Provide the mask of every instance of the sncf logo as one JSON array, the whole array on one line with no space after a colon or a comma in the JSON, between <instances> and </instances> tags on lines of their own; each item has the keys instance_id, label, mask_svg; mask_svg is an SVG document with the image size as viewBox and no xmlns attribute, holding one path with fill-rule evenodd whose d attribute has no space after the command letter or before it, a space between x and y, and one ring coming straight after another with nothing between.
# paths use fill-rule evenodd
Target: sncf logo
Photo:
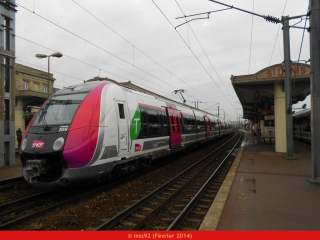
<instances>
[{"instance_id":1,"label":"sncf logo","mask_svg":"<svg viewBox=\"0 0 320 240\"><path fill-rule=\"evenodd\" d=\"M32 148L42 148L43 147L45 143L39 140L34 140L32 144Z\"/></svg>"},{"instance_id":2,"label":"sncf logo","mask_svg":"<svg viewBox=\"0 0 320 240\"><path fill-rule=\"evenodd\" d=\"M139 144L135 144L135 152L141 151L141 145Z\"/></svg>"}]
</instances>

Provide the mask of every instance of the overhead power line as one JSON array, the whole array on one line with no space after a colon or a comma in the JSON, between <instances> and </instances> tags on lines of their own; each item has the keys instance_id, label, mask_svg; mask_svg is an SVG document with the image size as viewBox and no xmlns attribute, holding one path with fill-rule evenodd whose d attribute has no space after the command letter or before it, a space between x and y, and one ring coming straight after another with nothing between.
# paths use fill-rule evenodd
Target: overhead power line
<instances>
[{"instance_id":1,"label":"overhead power line","mask_svg":"<svg viewBox=\"0 0 320 240\"><path fill-rule=\"evenodd\" d=\"M225 4L215 0L209 0L209 1L217 3L221 5L222 5L233 8L233 9L247 13L260 17L264 18L267 21L273 23L281 23L281 20L278 18L268 15L269 16L262 15L252 12L242 9L235 7L232 5Z\"/></svg>"},{"instance_id":2,"label":"overhead power line","mask_svg":"<svg viewBox=\"0 0 320 240\"><path fill-rule=\"evenodd\" d=\"M123 79L131 82L132 83L136 84L152 89L156 90L168 96L173 96L171 95L166 93L158 90L158 89L153 88L143 84L121 76L113 73L104 69L100 68L85 62L75 58L68 55L64 54L64 57L67 57L71 59L79 62L86 65L99 70L103 71L107 73ZM17 37L21 39L26 41L44 48L54 52L57 52L57 50L52 49L37 43L22 37L17 35L14 36ZM83 79L78 78L62 73L56 71L52 71L63 75L66 76L77 79L77 80L84 81ZM33 64L17 59L21 62L27 63L27 64L35 66L40 68L47 69ZM188 95L192 98L196 100L200 100L190 95Z\"/></svg>"},{"instance_id":3,"label":"overhead power line","mask_svg":"<svg viewBox=\"0 0 320 240\"><path fill-rule=\"evenodd\" d=\"M133 65L129 62L110 52L93 43L86 39L74 33L44 17L36 13L25 7L20 4L16 3L17 5L30 12L41 18L58 27L77 37L86 42L109 54L126 63L143 72L166 84L167 85L171 86L169 87L177 88L176 86L172 85L169 84L161 79L150 73L139 67ZM202 93L192 87L179 78L177 77L177 78L202 95L210 99ZM141 50L141 52L155 62L161 66L161 65L143 52ZM176 76L169 71L167 70L169 72L174 76L176 77ZM163 66L162 67L165 69Z\"/></svg>"},{"instance_id":4,"label":"overhead power line","mask_svg":"<svg viewBox=\"0 0 320 240\"><path fill-rule=\"evenodd\" d=\"M234 106L232 104L220 88L217 84L212 78L208 71L207 70L203 65L199 59L196 55L188 45L179 32L175 30L183 41L188 47L191 52L208 75L213 81L223 95L232 107L234 108ZM175 29L174 25L171 22L159 7L154 1L155 0L152 0L155 5L159 10L162 14L167 20L171 26Z\"/></svg>"},{"instance_id":5,"label":"overhead power line","mask_svg":"<svg viewBox=\"0 0 320 240\"><path fill-rule=\"evenodd\" d=\"M187 21L186 19L186 22L188 26L189 26L192 32L201 48L205 55L209 63L215 72L218 78L228 93L231 99L232 99L232 97L229 92L227 88L225 86L222 80L214 67L207 54L199 40L189 23ZM185 14L178 2L179 1L175 0L183 15L185 16ZM213 82L214 80L210 74L210 78L211 78Z\"/></svg>"},{"instance_id":6,"label":"overhead power line","mask_svg":"<svg viewBox=\"0 0 320 240\"><path fill-rule=\"evenodd\" d=\"M60 28L81 39L82 40L109 54L122 61L132 66L133 65L132 64L116 55L104 49L97 45L82 37L66 29L46 18L36 13L35 13L21 5L16 3L17 5L30 12L43 19ZM147 74L151 76L168 85L171 85L161 79L146 71L139 67L135 66L132 67L134 67ZM174 87L176 88L175 85Z\"/></svg>"},{"instance_id":7,"label":"overhead power line","mask_svg":"<svg viewBox=\"0 0 320 240\"><path fill-rule=\"evenodd\" d=\"M170 96L166 98L169 98L173 96L179 99L179 97L177 96L168 94L164 92L160 91L159 90L145 85L137 82L135 81L130 80L130 82L135 84L136 85L140 85L146 88L153 89L163 94L163 96ZM73 76L68 75L64 73L59 72L54 70L49 70L54 73L61 74L61 75L73 78L82 82L84 82L84 80ZM36 65L19 59L20 58L16 58L17 61L22 63L37 67L38 68L46 69L47 71L47 68ZM63 86L57 85L55 84L56 87L65 87ZM197 100L199 99L193 98ZM66 56L65 54L64 57ZM176 101L175 99L174 101Z\"/></svg>"},{"instance_id":8,"label":"overhead power line","mask_svg":"<svg viewBox=\"0 0 320 240\"><path fill-rule=\"evenodd\" d=\"M253 14L252 17L251 31L250 46L249 62L248 75L250 72L250 67L251 61L251 57L252 43L252 37L253 33L252 35L253 31ZM253 13L254 11L254 0L253 1Z\"/></svg>"},{"instance_id":9,"label":"overhead power line","mask_svg":"<svg viewBox=\"0 0 320 240\"><path fill-rule=\"evenodd\" d=\"M161 64L148 55L143 51L135 45L128 40L113 29L97 17L96 16L74 0L71 0L90 15L93 17L116 34L124 40L134 48L132 49L136 49L152 61L158 65L166 71L171 75L175 77L185 84L191 88L195 90L199 93L203 95L204 94L200 92L183 80L174 74ZM190 43L189 41L189 45L190 47ZM207 98L209 99L208 96Z\"/></svg>"},{"instance_id":10,"label":"overhead power line","mask_svg":"<svg viewBox=\"0 0 320 240\"><path fill-rule=\"evenodd\" d=\"M272 58L274 51L274 50L278 36L278 35L281 25L279 25L277 32L276 38L274 44L272 52L269 63L269 67L270 66ZM282 16L283 16L287 3L288 0L286 0L283 11L282 12Z\"/></svg>"}]
</instances>

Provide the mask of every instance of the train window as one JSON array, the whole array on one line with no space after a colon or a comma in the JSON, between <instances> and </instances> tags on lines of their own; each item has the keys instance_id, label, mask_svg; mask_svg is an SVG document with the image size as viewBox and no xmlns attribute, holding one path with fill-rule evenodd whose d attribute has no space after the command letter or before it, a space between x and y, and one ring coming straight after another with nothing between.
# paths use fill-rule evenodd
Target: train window
<instances>
[{"instance_id":1,"label":"train window","mask_svg":"<svg viewBox=\"0 0 320 240\"><path fill-rule=\"evenodd\" d=\"M80 94L64 95L52 96L40 110L33 120L32 125L43 125L45 121L49 125L60 124L70 124L78 108L82 102L87 95L87 93L78 93Z\"/></svg>"},{"instance_id":2,"label":"train window","mask_svg":"<svg viewBox=\"0 0 320 240\"><path fill-rule=\"evenodd\" d=\"M173 115L174 114L170 113L171 121L172 134L173 133L175 133L175 127Z\"/></svg>"},{"instance_id":3,"label":"train window","mask_svg":"<svg viewBox=\"0 0 320 240\"><path fill-rule=\"evenodd\" d=\"M204 118L201 118L201 124L202 122L201 128L202 132L206 132L206 123Z\"/></svg>"},{"instance_id":4,"label":"train window","mask_svg":"<svg viewBox=\"0 0 320 240\"><path fill-rule=\"evenodd\" d=\"M310 131L309 125L309 121L307 119L303 119L302 126L302 131Z\"/></svg>"},{"instance_id":5,"label":"train window","mask_svg":"<svg viewBox=\"0 0 320 240\"><path fill-rule=\"evenodd\" d=\"M186 132L189 133L193 133L195 132L194 119L190 116L188 116L186 117L187 121Z\"/></svg>"},{"instance_id":6,"label":"train window","mask_svg":"<svg viewBox=\"0 0 320 240\"><path fill-rule=\"evenodd\" d=\"M141 122L141 126L140 133L138 137L138 139L145 138L149 137L148 136L148 125L147 118L145 110L145 108L140 106Z\"/></svg>"},{"instance_id":7,"label":"train window","mask_svg":"<svg viewBox=\"0 0 320 240\"><path fill-rule=\"evenodd\" d=\"M180 116L181 126L181 134L182 134L186 133L185 128L184 130L185 126L185 117L181 112Z\"/></svg>"},{"instance_id":8,"label":"train window","mask_svg":"<svg viewBox=\"0 0 320 240\"><path fill-rule=\"evenodd\" d=\"M160 124L157 112L155 109L149 108L147 110L148 113L150 137L155 137L160 136Z\"/></svg>"},{"instance_id":9,"label":"train window","mask_svg":"<svg viewBox=\"0 0 320 240\"><path fill-rule=\"evenodd\" d=\"M191 119L191 123L193 126L193 133L196 133L197 131L197 126L196 125L197 121L195 117L192 117Z\"/></svg>"},{"instance_id":10,"label":"train window","mask_svg":"<svg viewBox=\"0 0 320 240\"><path fill-rule=\"evenodd\" d=\"M169 134L169 129L168 118L166 112L162 112L163 126L163 134L164 136L168 136Z\"/></svg>"},{"instance_id":11,"label":"train window","mask_svg":"<svg viewBox=\"0 0 320 240\"><path fill-rule=\"evenodd\" d=\"M119 115L120 119L125 119L124 109L124 105L119 103L118 102Z\"/></svg>"},{"instance_id":12,"label":"train window","mask_svg":"<svg viewBox=\"0 0 320 240\"><path fill-rule=\"evenodd\" d=\"M211 131L215 131L215 122L213 120L211 123Z\"/></svg>"}]
</instances>

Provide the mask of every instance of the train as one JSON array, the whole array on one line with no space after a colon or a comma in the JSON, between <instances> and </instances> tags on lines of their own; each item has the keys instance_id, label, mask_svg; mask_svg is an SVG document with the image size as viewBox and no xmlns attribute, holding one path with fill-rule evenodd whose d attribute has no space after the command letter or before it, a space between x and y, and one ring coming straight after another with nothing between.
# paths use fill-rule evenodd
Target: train
<instances>
[{"instance_id":1,"label":"train","mask_svg":"<svg viewBox=\"0 0 320 240\"><path fill-rule=\"evenodd\" d=\"M305 141L306 142L311 143L311 115L310 108L309 110L305 110L297 113L294 113L292 117L293 119L293 138L297 140Z\"/></svg>"},{"instance_id":2,"label":"train","mask_svg":"<svg viewBox=\"0 0 320 240\"><path fill-rule=\"evenodd\" d=\"M41 107L30 122L22 137L20 150L20 158L22 165L22 173L25 180L34 187L44 189L74 186L84 184L104 178L118 178L124 173L145 167L154 160L175 153L179 152L213 139L227 134L232 131L232 125L225 122L211 114L195 108L123 86L110 81L88 81L83 83L62 89L51 95Z\"/></svg>"}]
</instances>

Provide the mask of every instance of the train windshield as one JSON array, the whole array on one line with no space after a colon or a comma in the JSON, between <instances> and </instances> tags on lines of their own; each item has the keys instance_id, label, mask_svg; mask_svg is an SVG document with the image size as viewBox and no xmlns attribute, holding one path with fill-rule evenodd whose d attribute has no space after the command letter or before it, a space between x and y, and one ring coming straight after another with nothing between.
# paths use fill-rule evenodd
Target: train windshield
<instances>
[{"instance_id":1,"label":"train windshield","mask_svg":"<svg viewBox=\"0 0 320 240\"><path fill-rule=\"evenodd\" d=\"M40 109L38 113L35 117L31 125L53 125L70 124L79 106L83 100L87 95L87 93L83 93L79 94L55 96L54 96Z\"/></svg>"}]
</instances>

